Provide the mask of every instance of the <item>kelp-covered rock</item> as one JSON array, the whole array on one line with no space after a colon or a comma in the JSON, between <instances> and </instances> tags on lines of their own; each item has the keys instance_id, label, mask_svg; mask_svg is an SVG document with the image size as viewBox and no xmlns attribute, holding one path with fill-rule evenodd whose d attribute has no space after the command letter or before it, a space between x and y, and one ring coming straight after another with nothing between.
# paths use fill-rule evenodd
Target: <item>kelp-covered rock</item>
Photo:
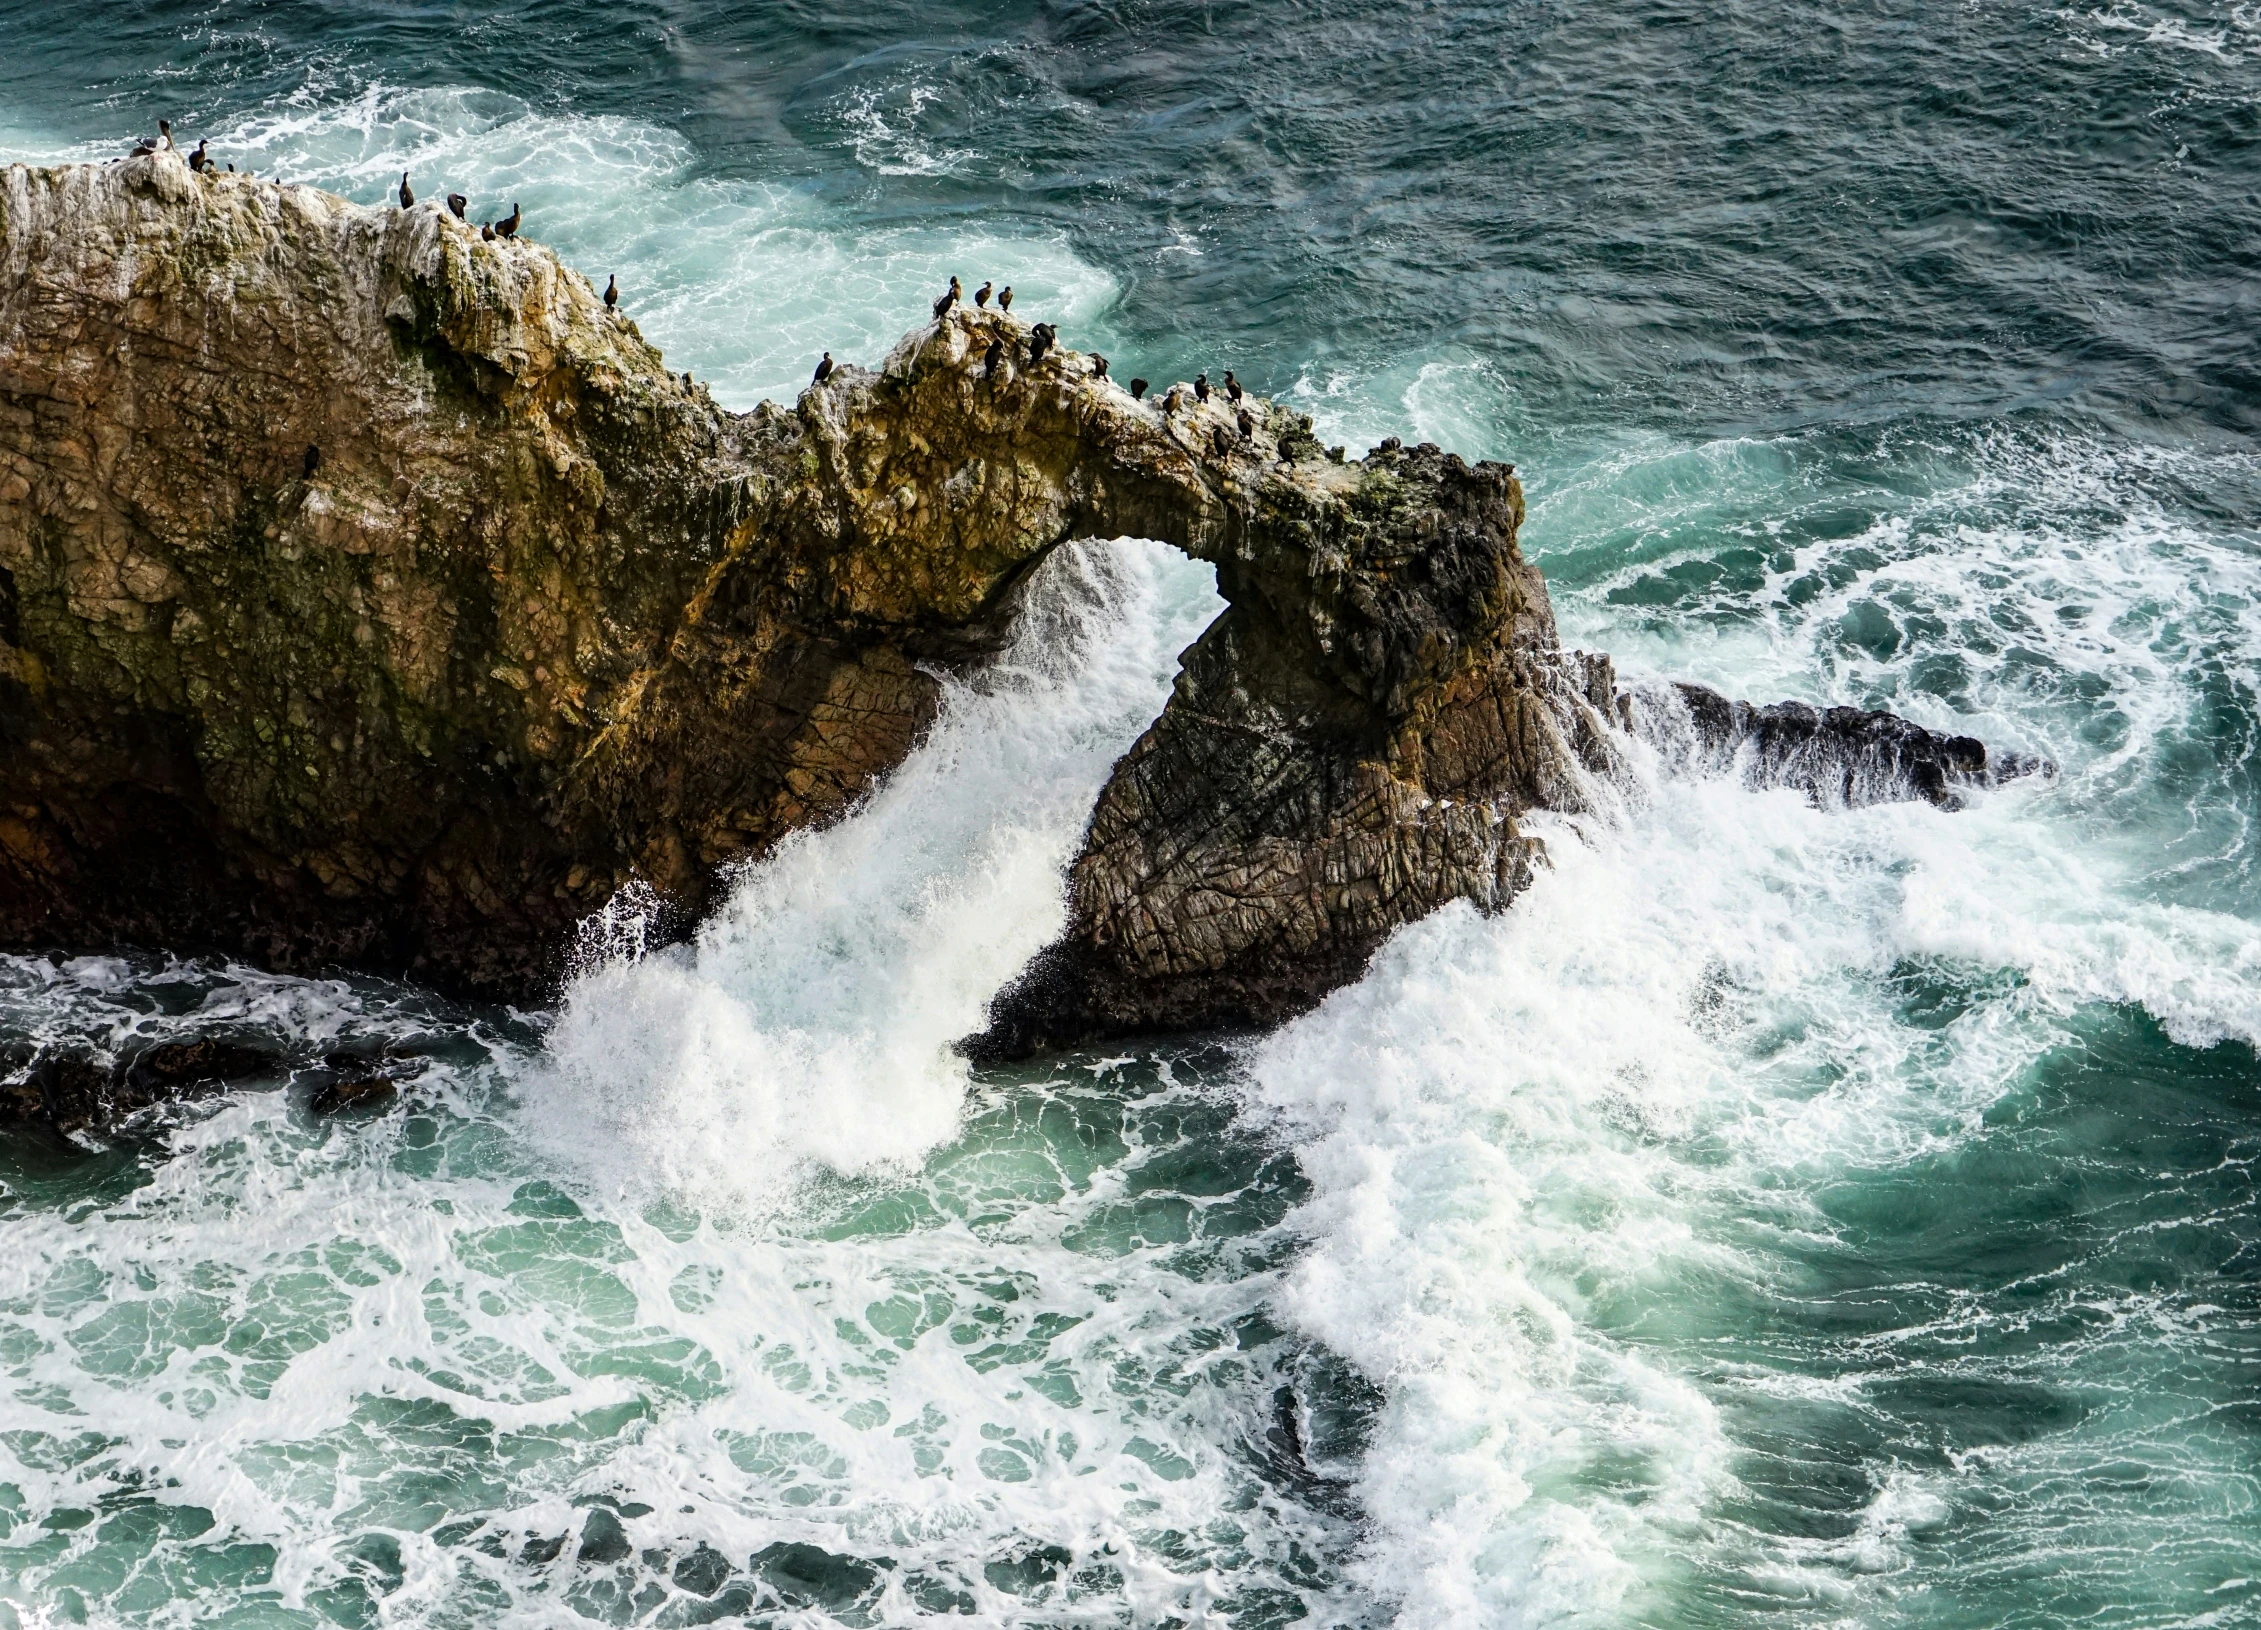
<instances>
[{"instance_id":1,"label":"kelp-covered rock","mask_svg":"<svg viewBox=\"0 0 2261 1630\"><path fill-rule=\"evenodd\" d=\"M913 745L937 704L936 666L975 661L1003 639L1030 571L1069 537L1152 536L1213 564L1229 609L1188 653L1174 696L1103 792L1072 878L1068 934L998 1006L997 1050L1133 1028L1278 1017L1353 975L1387 932L1453 898L1505 904L1533 863L1518 813L1577 806L1636 715L1602 659L1558 650L1544 585L1516 548L1523 497L1510 469L1389 443L1362 462L1323 455L1305 418L1264 402L1135 401L1072 349L1034 355L1024 323L960 308L910 334L876 371L844 366L791 407L724 412L536 242L484 239L436 207L365 209L315 190L190 171L168 152L106 165L0 171L0 942L224 950L290 969L334 964L410 973L462 992L535 1000L552 990L577 925L633 880L695 919L722 869L846 808Z\"/></svg>"}]
</instances>

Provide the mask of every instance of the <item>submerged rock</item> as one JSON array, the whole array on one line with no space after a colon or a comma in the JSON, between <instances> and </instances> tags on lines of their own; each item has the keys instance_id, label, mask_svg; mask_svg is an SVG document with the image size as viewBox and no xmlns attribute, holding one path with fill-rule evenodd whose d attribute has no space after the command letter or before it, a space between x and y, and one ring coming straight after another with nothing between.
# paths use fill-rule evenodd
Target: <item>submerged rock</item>
<instances>
[{"instance_id":1,"label":"submerged rock","mask_svg":"<svg viewBox=\"0 0 2261 1630\"><path fill-rule=\"evenodd\" d=\"M0 171L0 942L216 949L291 969L343 963L522 1002L551 994L580 923L632 882L694 921L723 869L844 810L909 751L936 708L936 667L977 661L1004 639L1030 571L1068 538L1156 537L1214 565L1228 609L1187 654L1173 697L1103 790L1071 878L1068 932L996 1006L992 1053L1158 1026L1271 1021L1354 976L1383 936L1451 899L1504 906L1535 863L1519 814L1581 807L1647 709L1619 693L1608 659L1559 650L1544 584L1516 547L1524 500L1511 468L1389 443L1362 462L1323 453L1305 418L1266 402L1141 401L1009 315L956 307L906 338L877 371L842 365L790 407L733 415L682 382L580 276L525 239L488 241L440 208L364 209L315 190L204 173L160 152L108 165ZM1832 750L1906 763L1914 793L1966 776L1964 747L1877 746L1876 728L1794 718L1687 699L1690 737L1823 782ZM1890 780L1861 769L1842 785L1865 796Z\"/></svg>"},{"instance_id":2,"label":"submerged rock","mask_svg":"<svg viewBox=\"0 0 2261 1630\"><path fill-rule=\"evenodd\" d=\"M209 1038L154 1044L115 1060L79 1047L40 1048L25 1043L0 1052L0 1122L29 1120L65 1133L104 1129L156 1104L216 1092L229 1084L278 1070L280 1057L268 1049Z\"/></svg>"}]
</instances>

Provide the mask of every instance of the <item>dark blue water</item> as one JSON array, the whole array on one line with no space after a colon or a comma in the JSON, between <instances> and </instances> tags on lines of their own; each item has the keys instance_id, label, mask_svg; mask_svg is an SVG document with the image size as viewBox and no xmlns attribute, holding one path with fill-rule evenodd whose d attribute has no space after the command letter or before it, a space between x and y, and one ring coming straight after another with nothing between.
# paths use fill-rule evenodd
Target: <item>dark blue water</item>
<instances>
[{"instance_id":1,"label":"dark blue water","mask_svg":"<svg viewBox=\"0 0 2261 1630\"><path fill-rule=\"evenodd\" d=\"M303 1051L341 1032L448 1038L409 1112L352 1130L312 1122L286 1080L79 1152L18 1139L0 1173L0 1620L326 1624L810 1622L2109 1625L2261 1623L2261 887L2254 878L2261 709L2261 17L2250 6L870 5L545 5L0 6L0 147L25 158L119 153L161 113L238 165L382 202L405 167L620 282L644 331L738 407L795 390L818 351L875 359L948 274L1002 280L1127 377L1231 368L1357 448L1393 433L1518 462L1567 637L1744 694L1881 704L2057 759L2065 773L1953 817L1914 807L1825 816L1767 794L1643 779L1608 822L1550 834L1557 869L1497 922L1451 911L1396 940L1365 983L1278 1037L968 1082L943 1048L1057 918L1057 876L1092 792L1213 604L1200 573L1147 547L1074 561L1006 674L955 695L945 733L864 816L764 869L698 947L591 979L557 1017L478 1021L411 992L125 961L0 968L0 1026L49 1037L248 1027Z\"/></svg>"}]
</instances>

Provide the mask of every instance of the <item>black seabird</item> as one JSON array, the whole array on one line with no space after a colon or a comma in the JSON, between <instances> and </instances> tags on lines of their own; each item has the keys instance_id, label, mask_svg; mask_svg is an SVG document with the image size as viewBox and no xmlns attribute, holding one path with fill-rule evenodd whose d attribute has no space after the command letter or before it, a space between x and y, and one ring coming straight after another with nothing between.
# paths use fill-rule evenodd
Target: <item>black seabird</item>
<instances>
[{"instance_id":1,"label":"black seabird","mask_svg":"<svg viewBox=\"0 0 2261 1630\"><path fill-rule=\"evenodd\" d=\"M1239 403L1243 399L1244 391L1229 368L1223 375L1225 389L1229 399L1235 403Z\"/></svg>"},{"instance_id":2,"label":"black seabird","mask_svg":"<svg viewBox=\"0 0 2261 1630\"><path fill-rule=\"evenodd\" d=\"M694 390L693 374L687 370L682 377L682 387L687 394Z\"/></svg>"},{"instance_id":3,"label":"black seabird","mask_svg":"<svg viewBox=\"0 0 2261 1630\"><path fill-rule=\"evenodd\" d=\"M1032 331L1030 346L1030 366L1034 366L1053 345L1053 332L1048 325L1038 324Z\"/></svg>"},{"instance_id":4,"label":"black seabird","mask_svg":"<svg viewBox=\"0 0 2261 1630\"><path fill-rule=\"evenodd\" d=\"M608 311L616 309L619 298L616 275L608 274L608 282L607 287L603 294L603 302Z\"/></svg>"},{"instance_id":5,"label":"black seabird","mask_svg":"<svg viewBox=\"0 0 2261 1630\"><path fill-rule=\"evenodd\" d=\"M1180 408L1182 401L1181 387L1173 385L1166 394L1163 404L1165 414L1173 414Z\"/></svg>"},{"instance_id":6,"label":"black seabird","mask_svg":"<svg viewBox=\"0 0 2261 1630\"><path fill-rule=\"evenodd\" d=\"M938 297L933 306L933 314L938 320L961 299L961 286L959 280L954 274L950 279L948 288L942 296Z\"/></svg>"},{"instance_id":7,"label":"black seabird","mask_svg":"<svg viewBox=\"0 0 2261 1630\"><path fill-rule=\"evenodd\" d=\"M1109 366L1108 359L1102 354L1092 353L1094 376L1100 379L1107 379L1109 372Z\"/></svg>"},{"instance_id":8,"label":"black seabird","mask_svg":"<svg viewBox=\"0 0 2261 1630\"><path fill-rule=\"evenodd\" d=\"M1197 374L1193 387L1197 400L1204 403L1208 400L1211 394L1211 389L1208 383L1206 373L1202 372Z\"/></svg>"},{"instance_id":9,"label":"black seabird","mask_svg":"<svg viewBox=\"0 0 2261 1630\"><path fill-rule=\"evenodd\" d=\"M498 237L513 238L518 230L522 219L522 207L514 201L513 211L509 216L496 222L494 230Z\"/></svg>"},{"instance_id":10,"label":"black seabird","mask_svg":"<svg viewBox=\"0 0 2261 1630\"><path fill-rule=\"evenodd\" d=\"M207 152L207 140L200 139L198 147L190 153L187 161L192 172L201 173L212 165Z\"/></svg>"},{"instance_id":11,"label":"black seabird","mask_svg":"<svg viewBox=\"0 0 2261 1630\"><path fill-rule=\"evenodd\" d=\"M458 193L448 193L446 197L447 209L459 220L467 219L466 213L468 200L465 195Z\"/></svg>"},{"instance_id":12,"label":"black seabird","mask_svg":"<svg viewBox=\"0 0 2261 1630\"><path fill-rule=\"evenodd\" d=\"M1244 408L1239 412L1237 421L1240 432L1243 438L1252 440L1254 435L1255 427L1254 421L1249 411Z\"/></svg>"},{"instance_id":13,"label":"black seabird","mask_svg":"<svg viewBox=\"0 0 2261 1630\"><path fill-rule=\"evenodd\" d=\"M310 480L320 464L321 454L318 445L310 444L307 448L302 461L303 477Z\"/></svg>"},{"instance_id":14,"label":"black seabird","mask_svg":"<svg viewBox=\"0 0 2261 1630\"><path fill-rule=\"evenodd\" d=\"M1008 285L999 292L998 298L1000 310L1009 313L1013 298L1013 289Z\"/></svg>"},{"instance_id":15,"label":"black seabird","mask_svg":"<svg viewBox=\"0 0 2261 1630\"><path fill-rule=\"evenodd\" d=\"M990 281L985 281L981 287L975 291L974 298L977 307L985 309L991 294L993 285Z\"/></svg>"},{"instance_id":16,"label":"black seabird","mask_svg":"<svg viewBox=\"0 0 2261 1630\"><path fill-rule=\"evenodd\" d=\"M404 210L411 208L416 200L409 183L409 173L404 171L399 188L399 199L400 207Z\"/></svg>"},{"instance_id":17,"label":"black seabird","mask_svg":"<svg viewBox=\"0 0 2261 1630\"><path fill-rule=\"evenodd\" d=\"M492 222L483 222L480 230L482 241L493 241L497 235Z\"/></svg>"},{"instance_id":18,"label":"black seabird","mask_svg":"<svg viewBox=\"0 0 2261 1630\"><path fill-rule=\"evenodd\" d=\"M1228 456L1230 447L1229 440L1221 427L1212 430L1212 452L1218 459Z\"/></svg>"},{"instance_id":19,"label":"black seabird","mask_svg":"<svg viewBox=\"0 0 2261 1630\"><path fill-rule=\"evenodd\" d=\"M813 374L812 383L821 385L830 377L834 369L834 362L827 350L822 356Z\"/></svg>"},{"instance_id":20,"label":"black seabird","mask_svg":"<svg viewBox=\"0 0 2261 1630\"><path fill-rule=\"evenodd\" d=\"M1146 379L1134 377L1131 382L1129 388L1134 400L1143 399L1149 383Z\"/></svg>"},{"instance_id":21,"label":"black seabird","mask_svg":"<svg viewBox=\"0 0 2261 1630\"><path fill-rule=\"evenodd\" d=\"M993 338L985 351L983 377L987 379L994 375L1005 354L1005 348L1001 339Z\"/></svg>"}]
</instances>

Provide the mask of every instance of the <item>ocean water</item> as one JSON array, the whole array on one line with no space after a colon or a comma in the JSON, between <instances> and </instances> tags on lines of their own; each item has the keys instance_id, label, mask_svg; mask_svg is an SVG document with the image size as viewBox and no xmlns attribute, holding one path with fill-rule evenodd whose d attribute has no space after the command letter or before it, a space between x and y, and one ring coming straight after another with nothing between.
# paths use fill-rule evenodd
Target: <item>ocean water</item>
<instances>
[{"instance_id":1,"label":"ocean water","mask_svg":"<svg viewBox=\"0 0 2261 1630\"><path fill-rule=\"evenodd\" d=\"M947 1046L1062 917L1059 879L1093 795L1217 604L1206 570L1136 539L1063 550L1001 663L952 685L936 734L855 816L752 869L694 943L646 954L624 899L554 1011L474 1011L380 980L292 980L167 954L0 958L0 1035L128 1046L148 1036L256 1035L292 1068L84 1145L0 1135L0 1625L548 1625L2159 1626L2261 1624L2261 521L2261 14L2248 4L1740 6L1489 4L612 5L215 3L200 7L0 5L0 157L109 155L165 113L232 163L381 202L407 168L424 194L460 189L622 289L643 330L735 407L794 392L818 353L875 358L954 271L1152 379L1229 366L1358 448L1390 433L1518 462L1566 640L1746 696L1884 705L2060 764L1952 815L1914 804L1837 813L1640 763L1597 818L1547 825L1553 867L1501 917L1452 908L1394 938L1363 982L1275 1034L1195 1036L971 1073ZM389 1113L326 1121L307 1112L325 1050L384 1041L430 1059Z\"/></svg>"}]
</instances>

